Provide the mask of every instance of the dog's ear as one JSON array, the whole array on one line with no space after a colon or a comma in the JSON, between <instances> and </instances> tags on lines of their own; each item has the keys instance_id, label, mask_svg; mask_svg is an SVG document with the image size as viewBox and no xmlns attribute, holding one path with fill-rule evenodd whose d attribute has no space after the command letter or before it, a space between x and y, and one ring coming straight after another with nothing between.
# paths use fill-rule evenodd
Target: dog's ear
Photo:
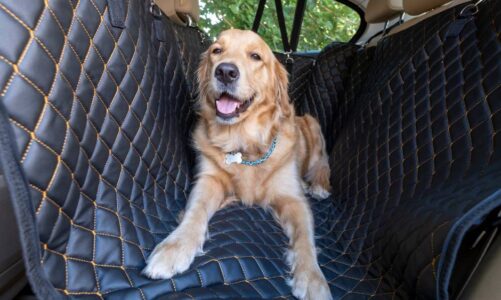
<instances>
[{"instance_id":1,"label":"dog's ear","mask_svg":"<svg viewBox=\"0 0 501 300\"><path fill-rule=\"evenodd\" d=\"M200 94L205 94L206 87L208 83L208 75L209 55L208 50L204 52L203 52L200 57L200 62L198 67L197 72L198 90Z\"/></svg>"},{"instance_id":2,"label":"dog's ear","mask_svg":"<svg viewBox=\"0 0 501 300\"><path fill-rule=\"evenodd\" d=\"M288 92L288 74L286 70L282 64L277 60L275 60L274 67L274 71L276 80L275 81L276 95L279 107L281 111L284 118L290 118L294 114L292 105L290 104Z\"/></svg>"}]
</instances>

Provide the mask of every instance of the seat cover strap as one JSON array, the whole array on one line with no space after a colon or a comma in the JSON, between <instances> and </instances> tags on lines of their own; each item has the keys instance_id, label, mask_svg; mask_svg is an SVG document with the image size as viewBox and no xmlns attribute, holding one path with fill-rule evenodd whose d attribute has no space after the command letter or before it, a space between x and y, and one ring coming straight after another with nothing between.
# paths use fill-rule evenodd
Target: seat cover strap
<instances>
[{"instance_id":1,"label":"seat cover strap","mask_svg":"<svg viewBox=\"0 0 501 300\"><path fill-rule=\"evenodd\" d=\"M126 2L122 0L107 0L108 4L108 9L111 25L114 27L123 29L124 27L125 29L126 9Z\"/></svg>"}]
</instances>

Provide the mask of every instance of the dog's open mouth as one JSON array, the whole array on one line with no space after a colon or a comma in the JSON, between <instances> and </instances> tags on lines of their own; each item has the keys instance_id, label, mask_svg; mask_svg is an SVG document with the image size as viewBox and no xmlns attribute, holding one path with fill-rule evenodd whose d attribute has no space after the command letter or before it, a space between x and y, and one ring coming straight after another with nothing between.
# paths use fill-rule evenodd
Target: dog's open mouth
<instances>
[{"instance_id":1,"label":"dog's open mouth","mask_svg":"<svg viewBox=\"0 0 501 300\"><path fill-rule=\"evenodd\" d=\"M239 116L239 114L245 112L250 105L253 99L253 96L249 99L245 100L241 100L229 94L230 93L223 92L218 99L216 99L216 115L222 118L227 119Z\"/></svg>"}]
</instances>

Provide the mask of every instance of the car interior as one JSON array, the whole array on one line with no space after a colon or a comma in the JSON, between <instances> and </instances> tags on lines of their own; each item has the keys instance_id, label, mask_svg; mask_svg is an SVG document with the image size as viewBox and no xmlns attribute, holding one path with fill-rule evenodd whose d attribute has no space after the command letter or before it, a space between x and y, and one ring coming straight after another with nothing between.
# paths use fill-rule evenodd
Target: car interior
<instances>
[{"instance_id":1,"label":"car interior","mask_svg":"<svg viewBox=\"0 0 501 300\"><path fill-rule=\"evenodd\" d=\"M166 280L151 280L141 273L153 248L176 227L195 178L197 158L190 139L195 119L197 92L196 72L200 56L214 40L198 27L201 9L197 0L0 0L0 299L272 299L293 299L289 283L290 275L284 254L289 242L270 211L258 206L230 205L215 214L209 224L209 238L189 270ZM298 115L309 113L320 121L330 159L332 195L324 200L309 199L314 216L318 259L334 299L501 299L501 241L499 233L501 222L501 0L339 0L358 12L363 21L351 41L319 45L319 51L296 51L307 0L298 0L292 28L286 28L280 0L275 1L284 50L275 54L289 72L289 95ZM265 0L255 0L256 13L252 29L258 32Z\"/></svg>"}]
</instances>

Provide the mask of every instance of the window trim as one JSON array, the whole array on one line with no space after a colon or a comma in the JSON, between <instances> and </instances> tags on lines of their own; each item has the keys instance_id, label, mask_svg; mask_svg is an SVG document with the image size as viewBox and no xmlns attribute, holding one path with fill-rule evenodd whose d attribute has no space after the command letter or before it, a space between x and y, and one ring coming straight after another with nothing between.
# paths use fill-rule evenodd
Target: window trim
<instances>
[{"instance_id":1,"label":"window trim","mask_svg":"<svg viewBox=\"0 0 501 300\"><path fill-rule=\"evenodd\" d=\"M354 10L356 12L357 12L360 18L360 23L359 27L356 32L348 42L349 43L355 43L358 41L365 31L367 27L367 23L365 20L365 13L363 9L359 6L352 2L348 0L332 0L338 2L347 6Z\"/></svg>"},{"instance_id":2,"label":"window trim","mask_svg":"<svg viewBox=\"0 0 501 300\"><path fill-rule=\"evenodd\" d=\"M360 19L360 23L358 28L354 35L352 36L350 40L345 43L350 43L354 44L361 38L364 33L367 27L367 23L365 20L365 13L363 9L361 7L354 3L349 0L332 0L332 1L341 3L342 4L347 6L352 9L358 14ZM304 21L304 17L301 21L300 27L299 28L299 32L301 32ZM328 45L323 45L322 48L318 49L319 50ZM335 41L331 41L331 43L333 42L337 42ZM296 53L299 51L295 51Z\"/></svg>"}]
</instances>

